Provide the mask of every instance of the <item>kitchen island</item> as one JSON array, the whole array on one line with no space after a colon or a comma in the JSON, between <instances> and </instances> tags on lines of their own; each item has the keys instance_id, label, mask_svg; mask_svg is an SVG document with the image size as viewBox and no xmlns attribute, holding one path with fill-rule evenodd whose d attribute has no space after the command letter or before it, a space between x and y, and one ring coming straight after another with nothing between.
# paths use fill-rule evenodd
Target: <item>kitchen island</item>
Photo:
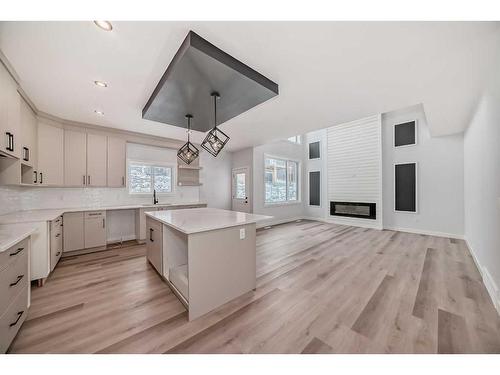
<instances>
[{"instance_id":1,"label":"kitchen island","mask_svg":"<svg viewBox=\"0 0 500 375\"><path fill-rule=\"evenodd\" d=\"M190 321L247 292L256 288L256 222L269 219L271 217L211 208L196 208L167 211L146 212L147 240L147 257L149 261L187 308Z\"/></svg>"}]
</instances>

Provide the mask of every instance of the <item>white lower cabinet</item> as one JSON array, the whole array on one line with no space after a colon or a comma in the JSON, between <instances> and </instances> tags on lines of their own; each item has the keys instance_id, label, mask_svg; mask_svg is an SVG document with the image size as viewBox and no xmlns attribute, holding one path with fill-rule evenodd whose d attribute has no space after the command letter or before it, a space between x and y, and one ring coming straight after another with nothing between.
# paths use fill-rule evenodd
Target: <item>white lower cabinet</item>
<instances>
[{"instance_id":1,"label":"white lower cabinet","mask_svg":"<svg viewBox=\"0 0 500 375\"><path fill-rule=\"evenodd\" d=\"M106 211L96 211L92 212L85 212L84 235L84 242L85 248L90 248L104 246L106 245L106 239L107 235L106 226Z\"/></svg>"},{"instance_id":2,"label":"white lower cabinet","mask_svg":"<svg viewBox=\"0 0 500 375\"><path fill-rule=\"evenodd\" d=\"M50 271L52 272L57 264L62 255L63 249L63 217L61 216L55 220L51 221L50 226Z\"/></svg>"},{"instance_id":3,"label":"white lower cabinet","mask_svg":"<svg viewBox=\"0 0 500 375\"><path fill-rule=\"evenodd\" d=\"M28 312L30 287L29 278L29 261L30 239L26 238L0 254L0 353L5 353L16 335L20 327L26 318Z\"/></svg>"},{"instance_id":4,"label":"white lower cabinet","mask_svg":"<svg viewBox=\"0 0 500 375\"><path fill-rule=\"evenodd\" d=\"M63 220L64 224L63 229L63 248L65 253L77 250L83 249L85 245L84 244L84 212L72 212L70 213L65 213L63 216Z\"/></svg>"}]
</instances>

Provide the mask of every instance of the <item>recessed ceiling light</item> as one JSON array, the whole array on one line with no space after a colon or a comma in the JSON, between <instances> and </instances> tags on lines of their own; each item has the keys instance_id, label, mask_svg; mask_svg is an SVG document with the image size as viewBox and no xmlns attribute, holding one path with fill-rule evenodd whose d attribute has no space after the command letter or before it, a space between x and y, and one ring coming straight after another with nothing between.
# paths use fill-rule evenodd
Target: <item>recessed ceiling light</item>
<instances>
[{"instance_id":1,"label":"recessed ceiling light","mask_svg":"<svg viewBox=\"0 0 500 375\"><path fill-rule=\"evenodd\" d=\"M97 115L104 116L104 112L97 110L94 111Z\"/></svg>"},{"instance_id":2,"label":"recessed ceiling light","mask_svg":"<svg viewBox=\"0 0 500 375\"><path fill-rule=\"evenodd\" d=\"M102 29L106 31L111 31L113 28L112 24L108 21L94 21L95 24Z\"/></svg>"},{"instance_id":3,"label":"recessed ceiling light","mask_svg":"<svg viewBox=\"0 0 500 375\"><path fill-rule=\"evenodd\" d=\"M97 86L105 88L108 87L107 83L102 81L94 81L94 84Z\"/></svg>"}]
</instances>

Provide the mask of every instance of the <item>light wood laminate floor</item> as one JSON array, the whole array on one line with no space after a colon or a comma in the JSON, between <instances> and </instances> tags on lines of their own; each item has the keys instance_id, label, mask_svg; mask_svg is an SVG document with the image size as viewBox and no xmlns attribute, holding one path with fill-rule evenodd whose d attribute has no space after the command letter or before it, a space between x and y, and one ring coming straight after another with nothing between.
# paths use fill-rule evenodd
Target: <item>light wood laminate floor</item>
<instances>
[{"instance_id":1,"label":"light wood laminate floor","mask_svg":"<svg viewBox=\"0 0 500 375\"><path fill-rule=\"evenodd\" d=\"M62 259L43 287L32 289L32 303L28 318L10 349L11 353L500 353L500 321L464 241L390 231L384 231L304 221L277 226L257 233L257 289L196 320L188 322L185 309L147 262L144 246L136 246Z\"/></svg>"}]
</instances>

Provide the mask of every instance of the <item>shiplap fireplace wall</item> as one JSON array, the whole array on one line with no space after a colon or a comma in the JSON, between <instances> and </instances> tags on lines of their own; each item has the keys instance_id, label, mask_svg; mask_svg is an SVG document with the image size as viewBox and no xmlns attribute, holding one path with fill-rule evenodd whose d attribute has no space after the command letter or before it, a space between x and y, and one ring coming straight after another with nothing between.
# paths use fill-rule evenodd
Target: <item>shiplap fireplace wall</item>
<instances>
[{"instance_id":1,"label":"shiplap fireplace wall","mask_svg":"<svg viewBox=\"0 0 500 375\"><path fill-rule=\"evenodd\" d=\"M376 219L357 218L327 215L329 221L341 224L360 226L382 229L382 174L381 115L375 115L355 121L334 126L327 129L327 147L328 211L330 202L359 202L376 204Z\"/></svg>"}]
</instances>

